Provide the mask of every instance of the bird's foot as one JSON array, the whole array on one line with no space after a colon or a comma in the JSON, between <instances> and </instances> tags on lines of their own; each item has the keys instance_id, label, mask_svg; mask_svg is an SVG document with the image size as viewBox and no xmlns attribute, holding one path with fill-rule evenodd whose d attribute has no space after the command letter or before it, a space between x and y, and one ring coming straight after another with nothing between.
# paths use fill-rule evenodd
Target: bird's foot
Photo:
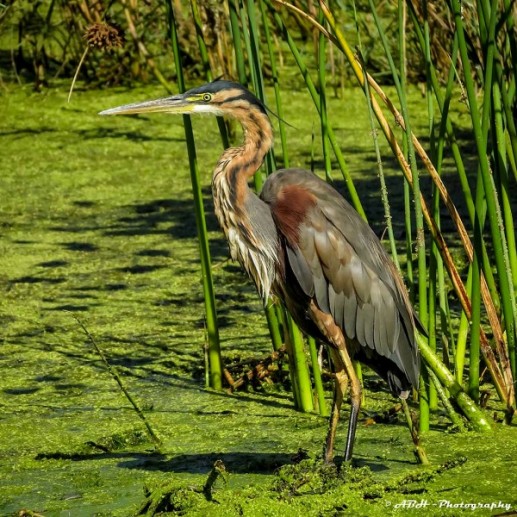
<instances>
[{"instance_id":1,"label":"bird's foot","mask_svg":"<svg viewBox=\"0 0 517 517\"><path fill-rule=\"evenodd\" d=\"M330 444L326 443L323 449L323 460L325 464L334 464L334 453L333 446L329 446L329 445Z\"/></svg>"}]
</instances>

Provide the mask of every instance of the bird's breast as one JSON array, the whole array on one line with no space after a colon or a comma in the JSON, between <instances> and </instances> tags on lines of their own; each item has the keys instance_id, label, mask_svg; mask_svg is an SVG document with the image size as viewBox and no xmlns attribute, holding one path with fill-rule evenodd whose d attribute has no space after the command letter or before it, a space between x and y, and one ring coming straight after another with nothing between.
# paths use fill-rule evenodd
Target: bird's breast
<instances>
[{"instance_id":1,"label":"bird's breast","mask_svg":"<svg viewBox=\"0 0 517 517\"><path fill-rule=\"evenodd\" d=\"M227 239L232 259L238 261L248 274L255 284L258 291L265 302L269 298L276 275L276 263L278 259L278 241L276 231L268 206L249 190L243 198L239 200L232 196L227 182L222 182L219 175L214 175L213 187L214 201L214 212Z\"/></svg>"}]
</instances>

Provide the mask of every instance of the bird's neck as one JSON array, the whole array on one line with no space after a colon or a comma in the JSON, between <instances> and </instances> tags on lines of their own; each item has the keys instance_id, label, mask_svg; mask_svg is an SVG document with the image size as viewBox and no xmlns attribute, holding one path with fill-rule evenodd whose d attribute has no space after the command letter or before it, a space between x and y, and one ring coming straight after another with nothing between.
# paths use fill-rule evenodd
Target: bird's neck
<instances>
[{"instance_id":1,"label":"bird's neck","mask_svg":"<svg viewBox=\"0 0 517 517\"><path fill-rule=\"evenodd\" d=\"M248 182L261 165L273 142L272 128L266 115L261 113L246 114L246 121L241 121L244 132L244 141L241 146L227 149L222 155L214 171L212 185L215 213L228 241L232 258L239 261L253 279L262 297L267 300L274 277L274 263L278 254L276 232L269 207L249 188ZM264 239L262 234L267 230L271 234L268 239ZM257 225L263 225L266 229L262 227L257 234Z\"/></svg>"},{"instance_id":2,"label":"bird's neck","mask_svg":"<svg viewBox=\"0 0 517 517\"><path fill-rule=\"evenodd\" d=\"M245 120L239 119L243 127L244 135L244 140L241 146L226 149L220 158L214 171L212 183L216 215L224 231L233 224L228 218L229 213L232 213L244 223L247 216L245 208L248 197L255 194L248 187L248 182L261 165L265 156L273 144L273 134L271 125L266 114L258 112L247 113Z\"/></svg>"},{"instance_id":3,"label":"bird's neck","mask_svg":"<svg viewBox=\"0 0 517 517\"><path fill-rule=\"evenodd\" d=\"M260 113L252 113L244 120L239 120L242 124L244 135L242 146L227 148L220 158L214 172L214 181L225 182L231 194L236 197L235 203L244 202L249 189L246 188L249 181L261 165L267 153L272 146L273 142L272 128L267 115Z\"/></svg>"}]
</instances>

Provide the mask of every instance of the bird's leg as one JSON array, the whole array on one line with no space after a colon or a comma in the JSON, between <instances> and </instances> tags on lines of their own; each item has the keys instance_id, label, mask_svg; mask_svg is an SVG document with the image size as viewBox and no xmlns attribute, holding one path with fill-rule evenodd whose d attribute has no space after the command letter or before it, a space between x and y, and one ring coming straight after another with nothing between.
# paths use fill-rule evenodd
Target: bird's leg
<instances>
[{"instance_id":1,"label":"bird's leg","mask_svg":"<svg viewBox=\"0 0 517 517\"><path fill-rule=\"evenodd\" d=\"M348 378L345 371L344 366L338 353L333 347L329 351L331 356L331 360L334 365L335 371L335 384L333 401L330 419L329 420L329 427L327 435L324 453L324 461L327 463L332 463L333 461L335 436L340 415L340 411L344 395L348 387Z\"/></svg>"},{"instance_id":2,"label":"bird's leg","mask_svg":"<svg viewBox=\"0 0 517 517\"><path fill-rule=\"evenodd\" d=\"M336 387L325 452L325 461L331 462L333 455L333 446L336 429L339 417L339 412L344 394L347 386L347 376L351 387L351 408L345 453L345 461L351 461L358 416L361 404L361 386L347 348L344 334L331 315L320 310L312 299L309 313L312 319L322 333L333 346L330 349L330 357L335 367L336 375Z\"/></svg>"},{"instance_id":3,"label":"bird's leg","mask_svg":"<svg viewBox=\"0 0 517 517\"><path fill-rule=\"evenodd\" d=\"M361 385L354 368L353 364L345 346L339 347L338 352L340 360L343 363L345 371L349 378L350 382L351 409L350 413L345 452L345 462L351 461L358 416L361 404Z\"/></svg>"}]
</instances>

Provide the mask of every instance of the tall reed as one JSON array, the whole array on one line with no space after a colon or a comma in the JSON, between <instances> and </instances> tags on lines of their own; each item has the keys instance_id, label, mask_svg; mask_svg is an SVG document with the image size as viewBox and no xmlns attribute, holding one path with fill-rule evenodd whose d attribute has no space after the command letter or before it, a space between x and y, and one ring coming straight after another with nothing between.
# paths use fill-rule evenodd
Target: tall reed
<instances>
[{"instance_id":1,"label":"tall reed","mask_svg":"<svg viewBox=\"0 0 517 517\"><path fill-rule=\"evenodd\" d=\"M510 0L478 1L466 28L458 0L439 6L454 21L449 27L445 61L436 58L432 40L435 21L427 3L391 1L398 14L399 54L393 54L380 5L369 0L369 9L379 51L383 51L388 75L395 86L396 103L368 72L368 61L361 53L360 36L357 56L343 27L354 18L356 30L361 30L357 12L340 9L340 4L289 2L282 0L228 0L228 28L234 45L234 78L245 84L250 83L256 94L266 102L267 82L262 72L266 66L271 70L275 108L279 115L278 128L283 164L290 165L289 146L282 114L282 78L285 71L277 57L287 51L298 70L300 82L320 117L324 174L331 179L332 153L347 187L351 201L362 217L366 216L327 109L326 61L330 48L342 53L351 70L352 80L364 90L373 135L372 152L377 155L391 251L398 265L397 246L390 224L390 193L386 188L376 130L380 128L400 166L407 196L403 206L407 235L405 276L416 287L412 297L429 337L420 336L423 356L431 374L423 369L420 430L427 430L431 413L441 401L449 412L453 406L443 398L447 395L455 399L465 417L481 430L491 427L475 402L479 397L483 361L510 420L515 405L517 253L515 249L515 210L510 193L516 182L517 133L513 116L516 106L515 70L517 61L516 44L511 38L514 28ZM269 303L265 312L275 349L285 336L289 344L296 405L303 410L313 410L307 355L297 329ZM408 94L405 40L409 31L416 36L413 53L419 52L423 67L428 125L424 135L416 135ZM472 154L479 165L473 181L464 162L454 120L463 91L472 132ZM320 32L314 41L314 63L306 58L308 45L293 35L294 17L297 25ZM445 183L443 160L450 155L461 190L450 192ZM455 238L460 242L469 267L463 272L448 244ZM475 71L471 63L473 38L480 39L476 51L482 54ZM319 373L313 376L320 408L324 405ZM272 173L276 164L273 152L266 159L265 174ZM193 17L202 49L203 32L194 8ZM430 193L420 187L422 177L430 177L432 187ZM314 368L317 354L314 343L310 343L310 358ZM454 227L456 234L444 236L441 227ZM455 207L460 195L465 209L464 215ZM260 189L264 175L258 173L254 184ZM413 272L412 261L415 249L417 267ZM282 49L275 41L282 39Z\"/></svg>"},{"instance_id":2,"label":"tall reed","mask_svg":"<svg viewBox=\"0 0 517 517\"><path fill-rule=\"evenodd\" d=\"M195 206L196 225L197 225L204 299L206 315L206 327L208 339L207 349L209 373L208 378L210 387L218 390L222 389L222 365L214 290L205 214L195 147L195 141L189 115L184 115L183 118L186 138L193 195ZM180 92L185 91L185 86L181 61L181 54L176 27L174 7L171 1L167 0L166 4L171 42L174 51L177 80Z\"/></svg>"}]
</instances>

